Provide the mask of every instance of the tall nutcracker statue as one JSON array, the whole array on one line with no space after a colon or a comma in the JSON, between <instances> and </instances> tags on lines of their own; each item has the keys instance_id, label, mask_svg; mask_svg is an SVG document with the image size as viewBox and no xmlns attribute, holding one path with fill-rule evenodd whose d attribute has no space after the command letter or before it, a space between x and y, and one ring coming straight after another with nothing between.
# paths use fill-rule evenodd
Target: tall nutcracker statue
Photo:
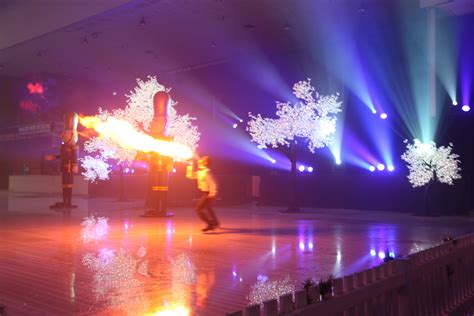
<instances>
[{"instance_id":1,"label":"tall nutcracker statue","mask_svg":"<svg viewBox=\"0 0 474 316\"><path fill-rule=\"evenodd\" d=\"M144 160L148 163L148 171L149 175L148 184L148 190L145 204L146 210L142 216L147 217L160 217L173 216L173 213L168 211L168 191L169 173L173 168L173 160L169 157L161 155L155 152L145 153L140 152L137 156L137 159ZM150 125L150 136L156 139L172 141L172 137L168 136L168 120L171 103L169 95L163 91L159 91L153 96L154 114L153 119Z\"/></svg>"},{"instance_id":2,"label":"tall nutcracker statue","mask_svg":"<svg viewBox=\"0 0 474 316\"><path fill-rule=\"evenodd\" d=\"M74 208L78 206L72 204L71 200L72 198L72 191L74 175L78 173L78 169L77 158L78 148L77 144L78 140L78 134L77 130L78 122L78 115L74 112L71 112L64 114L64 129L60 136L62 141L59 154L55 155L48 155L44 158L47 160L60 160L60 168L62 175L62 185L63 201L50 206L50 209L55 209Z\"/></svg>"}]
</instances>

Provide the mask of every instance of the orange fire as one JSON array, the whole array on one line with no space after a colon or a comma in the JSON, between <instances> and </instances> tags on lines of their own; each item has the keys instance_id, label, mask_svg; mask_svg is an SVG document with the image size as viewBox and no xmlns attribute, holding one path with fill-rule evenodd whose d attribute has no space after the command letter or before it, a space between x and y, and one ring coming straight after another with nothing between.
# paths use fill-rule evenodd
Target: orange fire
<instances>
[{"instance_id":1,"label":"orange fire","mask_svg":"<svg viewBox=\"0 0 474 316\"><path fill-rule=\"evenodd\" d=\"M106 121L102 121L100 118L93 116L85 116L79 118L80 124L87 128L93 128L99 135L99 137L110 139L121 147L127 149L132 149L145 152L155 152L161 155L186 160L192 158L193 154L192 150L188 147L184 145L170 141L156 139L149 135L138 130L132 126L129 122L112 117L108 117Z\"/></svg>"}]
</instances>

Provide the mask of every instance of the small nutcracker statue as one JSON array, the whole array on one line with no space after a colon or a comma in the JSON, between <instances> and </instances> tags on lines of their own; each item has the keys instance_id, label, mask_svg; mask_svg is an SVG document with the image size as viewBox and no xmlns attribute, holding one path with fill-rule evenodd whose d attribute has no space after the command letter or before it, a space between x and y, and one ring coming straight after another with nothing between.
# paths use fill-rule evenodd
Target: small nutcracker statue
<instances>
[{"instance_id":1,"label":"small nutcracker statue","mask_svg":"<svg viewBox=\"0 0 474 316\"><path fill-rule=\"evenodd\" d=\"M47 160L60 160L60 168L62 175L62 182L63 202L58 202L50 206L51 209L73 208L77 207L71 203L74 174L78 173L77 155L78 151L77 143L78 141L78 134L77 130L78 122L78 115L74 112L64 114L64 129L60 136L62 141L59 155L48 155L44 158Z\"/></svg>"},{"instance_id":2,"label":"small nutcracker statue","mask_svg":"<svg viewBox=\"0 0 474 316\"><path fill-rule=\"evenodd\" d=\"M145 160L148 164L149 179L148 186L148 191L146 201L146 210L143 216L148 217L159 217L172 216L173 214L168 211L168 187L169 173L173 168L173 162L171 158L154 153L140 153L137 157L137 159ZM153 96L154 112L154 116L150 126L150 134L154 139L169 140L173 140L168 135L167 127L170 105L170 99L168 94L163 91L159 91Z\"/></svg>"}]
</instances>

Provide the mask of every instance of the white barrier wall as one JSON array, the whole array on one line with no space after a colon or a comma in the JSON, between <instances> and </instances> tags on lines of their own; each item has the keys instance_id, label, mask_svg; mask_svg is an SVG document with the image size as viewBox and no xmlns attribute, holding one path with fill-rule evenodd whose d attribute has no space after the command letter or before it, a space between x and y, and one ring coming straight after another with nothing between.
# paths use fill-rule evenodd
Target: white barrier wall
<instances>
[{"instance_id":1,"label":"white barrier wall","mask_svg":"<svg viewBox=\"0 0 474 316\"><path fill-rule=\"evenodd\" d=\"M9 177L9 192L22 193L62 193L62 181L61 175L14 175ZM89 183L84 180L82 176L77 176L74 178L73 195L89 195Z\"/></svg>"}]
</instances>

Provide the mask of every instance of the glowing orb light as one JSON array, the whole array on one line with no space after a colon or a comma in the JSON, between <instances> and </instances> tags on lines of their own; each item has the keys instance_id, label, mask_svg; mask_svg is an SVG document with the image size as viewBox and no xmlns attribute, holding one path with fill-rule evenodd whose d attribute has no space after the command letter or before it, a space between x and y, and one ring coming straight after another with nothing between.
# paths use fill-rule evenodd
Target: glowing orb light
<instances>
[{"instance_id":1,"label":"glowing orb light","mask_svg":"<svg viewBox=\"0 0 474 316\"><path fill-rule=\"evenodd\" d=\"M302 251L306 250L305 249L305 244L302 242L300 242L299 245L299 249Z\"/></svg>"}]
</instances>

